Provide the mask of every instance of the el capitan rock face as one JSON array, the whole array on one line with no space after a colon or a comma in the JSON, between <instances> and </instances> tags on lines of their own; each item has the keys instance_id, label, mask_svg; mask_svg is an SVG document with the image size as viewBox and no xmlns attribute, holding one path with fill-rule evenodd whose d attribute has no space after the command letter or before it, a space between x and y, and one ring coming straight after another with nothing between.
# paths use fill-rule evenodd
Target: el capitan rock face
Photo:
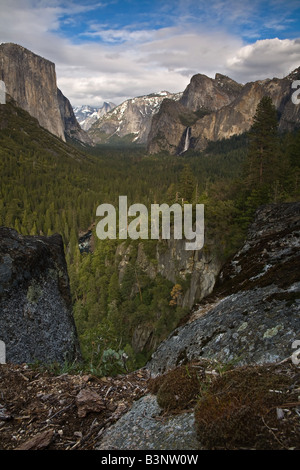
<instances>
[{"instance_id":1,"label":"el capitan rock face","mask_svg":"<svg viewBox=\"0 0 300 470\"><path fill-rule=\"evenodd\" d=\"M50 237L34 236L22 236L12 229L0 227L0 339L6 344L6 362L17 363L32 363L36 361L49 364L55 362L63 364L67 361L73 361L80 358L80 350L72 310L72 304L66 263L61 235L54 235Z\"/></svg>"},{"instance_id":2,"label":"el capitan rock face","mask_svg":"<svg viewBox=\"0 0 300 470\"><path fill-rule=\"evenodd\" d=\"M72 138L88 144L92 142L84 131L82 131L75 117L70 103L57 87L55 64L48 60L35 54L24 47L11 43L0 44L0 79L6 84L6 91L16 102L20 107L37 119L40 125L64 141L68 138Z\"/></svg>"},{"instance_id":3,"label":"el capitan rock face","mask_svg":"<svg viewBox=\"0 0 300 470\"><path fill-rule=\"evenodd\" d=\"M4 43L0 45L0 77L5 83L7 93L12 96L19 106L27 111L34 117L38 119L40 125L48 130L52 133L64 140L64 129L56 97L57 91L55 65L51 62L18 45L10 43Z\"/></svg>"}]
</instances>

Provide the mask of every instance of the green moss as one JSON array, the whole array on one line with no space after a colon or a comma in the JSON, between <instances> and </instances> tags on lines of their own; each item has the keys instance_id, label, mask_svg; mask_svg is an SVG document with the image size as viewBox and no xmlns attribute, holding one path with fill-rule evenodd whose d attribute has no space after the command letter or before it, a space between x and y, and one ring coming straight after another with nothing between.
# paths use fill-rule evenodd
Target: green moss
<instances>
[{"instance_id":1,"label":"green moss","mask_svg":"<svg viewBox=\"0 0 300 470\"><path fill-rule=\"evenodd\" d=\"M36 303L42 295L42 288L37 283L33 282L29 287L27 293L27 300L32 303Z\"/></svg>"},{"instance_id":2,"label":"green moss","mask_svg":"<svg viewBox=\"0 0 300 470\"><path fill-rule=\"evenodd\" d=\"M297 438L293 430L282 437L283 428L276 415L276 408L282 406L289 401L293 401L288 391L293 382L292 378L275 370L275 367L257 366L249 366L235 369L227 372L213 381L208 389L204 390L199 399L195 409L195 423L199 441L208 449L237 449L244 448L267 449L276 449L285 447L281 440L283 439L291 445L299 439L299 431ZM271 430L278 430L277 437Z\"/></svg>"},{"instance_id":3,"label":"green moss","mask_svg":"<svg viewBox=\"0 0 300 470\"><path fill-rule=\"evenodd\" d=\"M152 393L157 394L157 401L160 407L167 411L178 411L188 409L195 403L196 398L199 393L199 379L197 369L191 365L184 366L181 366L168 372L163 376L153 379L149 385L149 389Z\"/></svg>"}]
</instances>

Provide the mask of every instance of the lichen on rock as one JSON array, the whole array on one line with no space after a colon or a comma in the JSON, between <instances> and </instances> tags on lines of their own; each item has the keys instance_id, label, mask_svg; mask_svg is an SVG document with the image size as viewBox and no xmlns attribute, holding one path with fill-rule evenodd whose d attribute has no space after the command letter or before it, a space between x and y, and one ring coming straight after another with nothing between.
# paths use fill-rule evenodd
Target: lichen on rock
<instances>
[{"instance_id":1,"label":"lichen on rock","mask_svg":"<svg viewBox=\"0 0 300 470\"><path fill-rule=\"evenodd\" d=\"M61 236L56 234L50 237L34 236L22 236L12 229L0 227L0 339L6 344L6 361L14 363L31 363L38 361L45 363L56 362L60 363L71 362L81 357L78 339L72 312L72 305L68 275Z\"/></svg>"}]
</instances>

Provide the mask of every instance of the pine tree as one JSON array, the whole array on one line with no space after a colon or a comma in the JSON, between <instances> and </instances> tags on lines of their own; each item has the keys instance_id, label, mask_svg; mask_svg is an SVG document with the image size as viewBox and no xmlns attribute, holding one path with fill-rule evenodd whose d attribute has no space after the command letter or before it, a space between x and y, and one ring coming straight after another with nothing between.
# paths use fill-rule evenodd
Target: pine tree
<instances>
[{"instance_id":1,"label":"pine tree","mask_svg":"<svg viewBox=\"0 0 300 470\"><path fill-rule=\"evenodd\" d=\"M179 179L179 197L185 201L186 202L192 202L192 198L195 186L195 179L191 169L189 165L187 164L186 164L181 172Z\"/></svg>"},{"instance_id":2,"label":"pine tree","mask_svg":"<svg viewBox=\"0 0 300 470\"><path fill-rule=\"evenodd\" d=\"M298 129L295 133L291 134L288 135L287 148L287 153L291 164L293 168L300 167L300 129Z\"/></svg>"},{"instance_id":3,"label":"pine tree","mask_svg":"<svg viewBox=\"0 0 300 470\"><path fill-rule=\"evenodd\" d=\"M256 113L253 119L253 123L249 133L249 150L247 162L247 182L250 189L267 185L275 181L280 175L280 152L278 130L278 122L276 109L270 97L265 96L261 100L257 107Z\"/></svg>"}]
</instances>

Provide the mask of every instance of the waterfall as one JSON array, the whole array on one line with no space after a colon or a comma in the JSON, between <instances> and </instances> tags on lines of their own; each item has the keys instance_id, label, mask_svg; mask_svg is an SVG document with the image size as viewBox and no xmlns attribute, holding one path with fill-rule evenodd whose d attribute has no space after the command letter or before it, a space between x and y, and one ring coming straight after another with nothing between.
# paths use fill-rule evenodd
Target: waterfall
<instances>
[{"instance_id":1,"label":"waterfall","mask_svg":"<svg viewBox=\"0 0 300 470\"><path fill-rule=\"evenodd\" d=\"M185 137L184 147L183 150L179 153L181 154L185 152L189 149L190 144L190 140L191 128L189 127L186 128Z\"/></svg>"}]
</instances>

